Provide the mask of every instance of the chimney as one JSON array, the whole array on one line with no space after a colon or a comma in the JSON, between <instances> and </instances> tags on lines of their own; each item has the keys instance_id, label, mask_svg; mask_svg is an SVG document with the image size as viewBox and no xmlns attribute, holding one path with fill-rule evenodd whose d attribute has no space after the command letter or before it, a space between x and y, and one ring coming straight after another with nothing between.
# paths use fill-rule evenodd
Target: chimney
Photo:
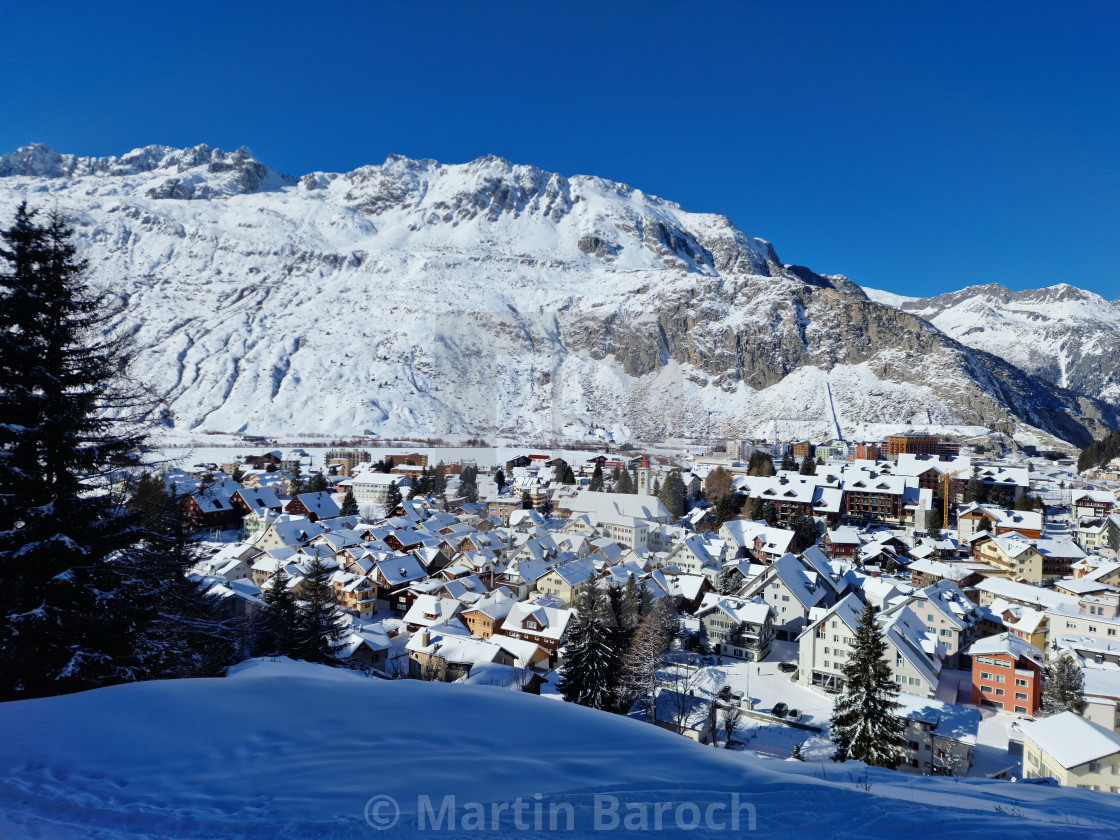
<instances>
[{"instance_id":1,"label":"chimney","mask_svg":"<svg viewBox=\"0 0 1120 840\"><path fill-rule=\"evenodd\" d=\"M430 631L428 628L424 628L421 635L421 645L425 648L430 647L431 637Z\"/></svg>"}]
</instances>

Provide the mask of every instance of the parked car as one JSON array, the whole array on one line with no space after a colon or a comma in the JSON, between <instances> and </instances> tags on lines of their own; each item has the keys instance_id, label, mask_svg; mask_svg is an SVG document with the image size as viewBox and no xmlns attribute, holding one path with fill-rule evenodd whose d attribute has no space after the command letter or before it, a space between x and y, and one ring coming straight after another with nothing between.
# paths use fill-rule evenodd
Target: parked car
<instances>
[{"instance_id":1,"label":"parked car","mask_svg":"<svg viewBox=\"0 0 1120 840\"><path fill-rule=\"evenodd\" d=\"M772 712L773 715L780 718L784 718L788 712L788 708L787 704L783 702L779 702L773 707Z\"/></svg>"},{"instance_id":2,"label":"parked car","mask_svg":"<svg viewBox=\"0 0 1120 840\"><path fill-rule=\"evenodd\" d=\"M788 662L782 662L778 664L778 669L782 672L786 673L790 673L796 671L798 667L796 663Z\"/></svg>"},{"instance_id":3,"label":"parked car","mask_svg":"<svg viewBox=\"0 0 1120 840\"><path fill-rule=\"evenodd\" d=\"M794 708L789 710L787 715L788 719L796 721L800 719L801 715L800 711Z\"/></svg>"}]
</instances>

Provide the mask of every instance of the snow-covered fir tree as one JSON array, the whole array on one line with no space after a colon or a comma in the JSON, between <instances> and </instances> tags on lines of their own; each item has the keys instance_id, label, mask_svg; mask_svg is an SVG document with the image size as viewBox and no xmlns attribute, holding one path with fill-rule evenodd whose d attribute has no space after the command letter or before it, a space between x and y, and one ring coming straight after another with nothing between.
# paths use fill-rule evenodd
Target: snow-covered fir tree
<instances>
[{"instance_id":1,"label":"snow-covered fir tree","mask_svg":"<svg viewBox=\"0 0 1120 840\"><path fill-rule=\"evenodd\" d=\"M307 564L306 573L300 589L300 607L295 648L291 655L295 658L313 662L334 663L346 632L346 624L341 610L334 599L329 580L332 572L317 555Z\"/></svg>"},{"instance_id":2,"label":"snow-covered fir tree","mask_svg":"<svg viewBox=\"0 0 1120 840\"><path fill-rule=\"evenodd\" d=\"M1088 705L1084 695L1084 673L1069 655L1060 655L1046 667L1044 686L1042 696L1042 709L1047 716L1057 714L1064 711L1071 711L1079 715L1083 715Z\"/></svg>"},{"instance_id":3,"label":"snow-covered fir tree","mask_svg":"<svg viewBox=\"0 0 1120 840\"><path fill-rule=\"evenodd\" d=\"M611 642L611 629L606 614L609 608L601 590L593 586L582 588L576 604L576 619L569 632L562 675L558 687L565 700L593 708L605 710L612 709L616 700L619 677L619 657Z\"/></svg>"},{"instance_id":4,"label":"snow-covered fir tree","mask_svg":"<svg viewBox=\"0 0 1120 840\"><path fill-rule=\"evenodd\" d=\"M896 768L906 743L903 722L896 714L899 689L892 679L890 668L885 656L887 647L876 622L874 608L868 603L861 616L849 660L843 669L845 682L843 690L837 698L831 720L831 738L838 747L833 760L859 760L873 766Z\"/></svg>"},{"instance_id":5,"label":"snow-covered fir tree","mask_svg":"<svg viewBox=\"0 0 1120 840\"><path fill-rule=\"evenodd\" d=\"M112 466L126 460L144 439L138 424L149 407L121 375L127 360L122 346L104 336L116 312L111 300L90 290L83 281L84 263L76 258L70 226L55 212L40 219L25 204L20 206L11 227L0 235L0 700L62 693L136 678L137 666L132 641L151 618L148 605L140 601L146 584L136 579L123 552L142 537L137 515L126 508Z\"/></svg>"}]
</instances>

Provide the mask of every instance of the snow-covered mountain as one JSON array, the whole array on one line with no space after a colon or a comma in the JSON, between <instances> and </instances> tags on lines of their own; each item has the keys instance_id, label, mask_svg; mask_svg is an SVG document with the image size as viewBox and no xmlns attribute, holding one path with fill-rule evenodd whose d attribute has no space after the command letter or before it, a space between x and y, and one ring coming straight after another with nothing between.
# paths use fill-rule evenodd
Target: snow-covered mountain
<instances>
[{"instance_id":1,"label":"snow-covered mountain","mask_svg":"<svg viewBox=\"0 0 1120 840\"><path fill-rule=\"evenodd\" d=\"M1043 380L1084 395L1094 396L1113 404L1120 404L1120 304L1067 284L1015 292L999 284L988 284L930 298L900 298L894 305L930 321L941 330L966 345L997 355Z\"/></svg>"},{"instance_id":2,"label":"snow-covered mountain","mask_svg":"<svg viewBox=\"0 0 1120 840\"><path fill-rule=\"evenodd\" d=\"M0 218L8 218L18 201L61 210L73 219L94 282L117 290L129 303L118 325L137 347L135 372L165 398L180 429L267 433L507 434L558 439L580 435L591 424L618 428L646 438L704 432L711 419L741 421L749 432L773 436L862 437L906 427L1051 435L1081 444L1114 418L1112 410L1053 387L989 354L965 348L913 314L873 302L850 280L782 264L770 243L746 235L723 216L694 213L630 187L594 177L566 177L489 156L460 166L397 157L347 173L313 173L294 180L262 165L249 151L147 147L117 158L78 158L36 144L0 157Z\"/></svg>"},{"instance_id":3,"label":"snow-covered mountain","mask_svg":"<svg viewBox=\"0 0 1120 840\"><path fill-rule=\"evenodd\" d=\"M172 837L193 840L472 837L586 838L620 836L727 838L753 835L776 840L928 838L1112 838L1120 818L1120 798L1108 793L987 780L921 776L849 763L785 761L702 745L646 723L542 697L491 687L366 678L356 673L303 662L250 660L222 679L165 680L103 688L66 696L0 704L0 835L9 840L135 840Z\"/></svg>"}]
</instances>

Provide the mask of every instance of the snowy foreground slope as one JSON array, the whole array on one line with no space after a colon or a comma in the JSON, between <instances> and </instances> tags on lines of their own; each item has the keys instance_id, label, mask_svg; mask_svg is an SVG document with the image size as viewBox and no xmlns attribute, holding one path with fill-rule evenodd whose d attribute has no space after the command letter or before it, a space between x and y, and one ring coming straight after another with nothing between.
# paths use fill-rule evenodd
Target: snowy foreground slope
<instances>
[{"instance_id":1,"label":"snowy foreground slope","mask_svg":"<svg viewBox=\"0 0 1120 840\"><path fill-rule=\"evenodd\" d=\"M572 438L596 424L651 438L704 433L714 410L758 437L860 438L908 427L977 431L990 428L1031 439L1040 431L1081 445L1115 421L1116 410L1024 373L993 355L968 349L915 316L872 301L852 281L783 264L770 243L747 235L725 217L692 212L628 186L590 176L567 177L492 157L456 165L397 157L346 173L312 173L297 179L267 168L247 151L151 146L112 158L81 158L35 144L0 157L0 219L7 219L19 201L61 210L73 219L94 281L123 295L129 304L116 325L136 349L135 373L166 400L176 430L282 435L362 433Z\"/></svg>"},{"instance_id":2,"label":"snowy foreground slope","mask_svg":"<svg viewBox=\"0 0 1120 840\"><path fill-rule=\"evenodd\" d=\"M136 838L322 838L456 836L548 836L550 805L558 806L558 834L570 837L605 836L595 828L647 809L647 829L630 836L744 836L783 838L1012 837L1111 837L1120 825L1120 796L999 782L937 779L871 770L861 785L862 766L768 760L704 746L642 723L506 690L403 681L385 682L303 663L257 661L227 679L167 681L100 689L74 696L0 704L0 835L7 840L27 838L129 840ZM447 795L456 798L439 830L431 825ZM482 831L463 830L480 807L485 813ZM663 802L661 831L656 830L652 813ZM518 796L524 801L519 831L514 810ZM493 803L509 803L494 819ZM732 805L741 824L732 831Z\"/></svg>"}]
</instances>

